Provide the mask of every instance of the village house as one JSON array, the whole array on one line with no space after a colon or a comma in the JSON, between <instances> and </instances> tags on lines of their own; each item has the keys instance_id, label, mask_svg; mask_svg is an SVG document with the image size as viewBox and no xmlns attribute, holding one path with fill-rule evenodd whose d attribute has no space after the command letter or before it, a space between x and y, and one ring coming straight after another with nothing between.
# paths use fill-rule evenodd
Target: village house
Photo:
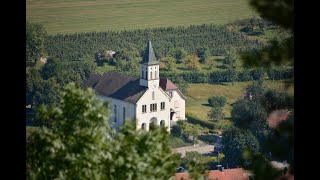
<instances>
[{"instance_id":1,"label":"village house","mask_svg":"<svg viewBox=\"0 0 320 180\"><path fill-rule=\"evenodd\" d=\"M115 71L107 71L104 75L92 74L86 82L84 83L85 87L90 87L94 89L98 97L99 97L104 101L110 102L112 114L110 120L113 128L117 129L127 121L136 120L136 125L137 129L143 129L148 131L152 125L157 125L165 128L170 131L171 126L179 120L185 120L185 97L176 85L168 79L159 77L159 63L156 58L152 46L151 41L148 41L146 50L142 60L140 63L140 77L138 78L131 77Z\"/></svg>"}]
</instances>

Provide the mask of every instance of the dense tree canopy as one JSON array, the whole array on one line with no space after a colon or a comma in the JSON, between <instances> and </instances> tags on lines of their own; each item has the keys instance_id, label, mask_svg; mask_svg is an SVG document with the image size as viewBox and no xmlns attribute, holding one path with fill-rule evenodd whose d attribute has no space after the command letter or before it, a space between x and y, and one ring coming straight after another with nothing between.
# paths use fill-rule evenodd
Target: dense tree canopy
<instances>
[{"instance_id":1,"label":"dense tree canopy","mask_svg":"<svg viewBox=\"0 0 320 180\"><path fill-rule=\"evenodd\" d=\"M204 47L208 47L208 51L210 55L222 55L228 47L233 47L239 51L252 50L263 46L265 44L257 40L249 40L246 36L229 30L225 26L205 25L196 25L198 26L182 27L177 27L157 28L141 30L135 30L116 32L95 32L63 35L61 34L49 36L46 48L49 56L58 58L66 61L79 59L86 54L93 56L98 52L101 52L106 50L121 51L125 49L129 53L134 53L138 52L141 55L145 49L147 39L151 40L157 57L172 56L179 62L183 61L187 54L196 53L199 48Z\"/></svg>"},{"instance_id":2,"label":"dense tree canopy","mask_svg":"<svg viewBox=\"0 0 320 180\"><path fill-rule=\"evenodd\" d=\"M42 56L45 54L45 42L47 35L47 33L44 27L40 24L32 23L28 21L27 20L26 27L26 65L29 66L34 66L35 64L40 58Z\"/></svg>"},{"instance_id":3,"label":"dense tree canopy","mask_svg":"<svg viewBox=\"0 0 320 180\"><path fill-rule=\"evenodd\" d=\"M136 131L135 125L128 123L117 134L112 130L108 124L109 110L107 103L103 103L96 98L92 89L83 90L73 84L66 86L60 105L56 107L41 107L37 116L37 121L41 122L46 125L41 127L30 135L27 140L27 154L26 158L27 168L27 179L70 179L70 178L83 179L167 179L174 175L175 169L179 163L179 157L173 154L168 144L168 134L163 128L157 128L150 132Z\"/></svg>"},{"instance_id":4,"label":"dense tree canopy","mask_svg":"<svg viewBox=\"0 0 320 180\"><path fill-rule=\"evenodd\" d=\"M229 167L234 167L239 164L240 161L242 156L242 151L246 149L250 149L255 152L259 152L260 148L259 143L255 136L249 130L239 129L235 127L233 127L228 129L223 133L222 142L223 143L225 147L224 146L223 152L225 156L224 163L226 165L228 164Z\"/></svg>"}]
</instances>

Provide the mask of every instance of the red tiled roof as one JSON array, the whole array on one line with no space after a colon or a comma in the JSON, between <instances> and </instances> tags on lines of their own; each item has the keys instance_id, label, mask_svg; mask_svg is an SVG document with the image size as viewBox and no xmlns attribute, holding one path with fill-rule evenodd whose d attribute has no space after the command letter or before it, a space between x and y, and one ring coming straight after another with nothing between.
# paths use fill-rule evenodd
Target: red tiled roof
<instances>
[{"instance_id":1,"label":"red tiled roof","mask_svg":"<svg viewBox=\"0 0 320 180\"><path fill-rule=\"evenodd\" d=\"M290 112L287 110L281 109L283 110L276 110L270 113L270 114L267 120L268 123L271 128L275 128L283 121L287 120L288 118L288 116Z\"/></svg>"},{"instance_id":2,"label":"red tiled roof","mask_svg":"<svg viewBox=\"0 0 320 180\"><path fill-rule=\"evenodd\" d=\"M208 173L209 179L216 180L216 179L221 180L249 180L249 177L245 171L241 168L236 168L234 169L225 169L224 172L222 172L219 170L212 170ZM188 174L189 173L176 173L175 176L175 180L189 180L190 178Z\"/></svg>"},{"instance_id":3,"label":"red tiled roof","mask_svg":"<svg viewBox=\"0 0 320 180\"><path fill-rule=\"evenodd\" d=\"M169 90L173 90L178 89L178 87L168 79L164 78L160 78L160 82L159 85L164 91Z\"/></svg>"}]
</instances>

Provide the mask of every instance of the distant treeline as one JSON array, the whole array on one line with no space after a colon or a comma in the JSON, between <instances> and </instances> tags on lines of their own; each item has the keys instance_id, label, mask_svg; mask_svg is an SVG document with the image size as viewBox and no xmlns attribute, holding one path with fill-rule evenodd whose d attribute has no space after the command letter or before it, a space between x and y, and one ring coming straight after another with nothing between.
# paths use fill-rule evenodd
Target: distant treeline
<instances>
[{"instance_id":1,"label":"distant treeline","mask_svg":"<svg viewBox=\"0 0 320 180\"><path fill-rule=\"evenodd\" d=\"M187 71L179 73L175 73L166 71L160 71L160 76L167 78L174 81L181 77L185 81L189 83L210 83L231 82L233 80L229 71L225 70L210 72L192 71ZM264 68L251 69L247 69L236 71L236 75L237 77L235 81L241 82L245 81L258 80L261 78L267 78L271 80L278 80L289 79L293 78L294 74L293 67L289 66L282 67L274 67L266 69Z\"/></svg>"},{"instance_id":2,"label":"distant treeline","mask_svg":"<svg viewBox=\"0 0 320 180\"><path fill-rule=\"evenodd\" d=\"M203 47L207 47L211 55L223 55L226 50L233 48L239 51L248 51L262 47L263 43L257 40L249 40L246 36L236 32L228 30L225 26L207 25L193 26L187 27L176 27L158 28L139 30L123 31L115 32L111 31L107 32L94 32L62 35L62 34L48 36L45 49L49 56L58 58L65 61L76 60L86 55L94 56L98 52L105 50L122 51L120 50L136 51L142 55L145 48L147 39L151 39L157 58L167 56L170 50L177 48L182 48L188 52L188 54L195 53L198 48Z\"/></svg>"}]
</instances>

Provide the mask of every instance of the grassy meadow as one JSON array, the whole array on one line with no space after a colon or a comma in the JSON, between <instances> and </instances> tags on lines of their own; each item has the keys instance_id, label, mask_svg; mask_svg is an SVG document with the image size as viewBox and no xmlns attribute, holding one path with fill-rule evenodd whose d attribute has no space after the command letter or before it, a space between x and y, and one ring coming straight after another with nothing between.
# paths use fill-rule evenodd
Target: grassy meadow
<instances>
[{"instance_id":1,"label":"grassy meadow","mask_svg":"<svg viewBox=\"0 0 320 180\"><path fill-rule=\"evenodd\" d=\"M47 0L43 1L37 0L26 0L26 10L27 20L34 22L40 23L44 25L49 34L83 32L102 31L115 30L113 31L124 30L139 29L159 27L196 25L209 23L218 24L225 24L240 19L251 17L257 14L249 6L248 0L182 0L111 0L98 0L94 1L76 0Z\"/></svg>"},{"instance_id":2,"label":"grassy meadow","mask_svg":"<svg viewBox=\"0 0 320 180\"><path fill-rule=\"evenodd\" d=\"M208 98L212 96L223 96L227 97L227 103L223 109L223 111L225 114L225 120L220 121L216 122L221 125L226 124L232 123L229 121L231 117L230 113L232 108L231 104L238 100L245 90L246 87L252 83L250 82L235 82L233 87L231 83L217 84L209 84L205 83L195 84L190 84L187 91L186 96L187 97L186 104L186 113L191 114L196 117L204 121L207 121L207 112L212 108L208 106ZM280 90L285 90L285 81L275 81L269 80L264 82L268 88ZM293 85L287 90L290 95L294 93Z\"/></svg>"}]
</instances>

